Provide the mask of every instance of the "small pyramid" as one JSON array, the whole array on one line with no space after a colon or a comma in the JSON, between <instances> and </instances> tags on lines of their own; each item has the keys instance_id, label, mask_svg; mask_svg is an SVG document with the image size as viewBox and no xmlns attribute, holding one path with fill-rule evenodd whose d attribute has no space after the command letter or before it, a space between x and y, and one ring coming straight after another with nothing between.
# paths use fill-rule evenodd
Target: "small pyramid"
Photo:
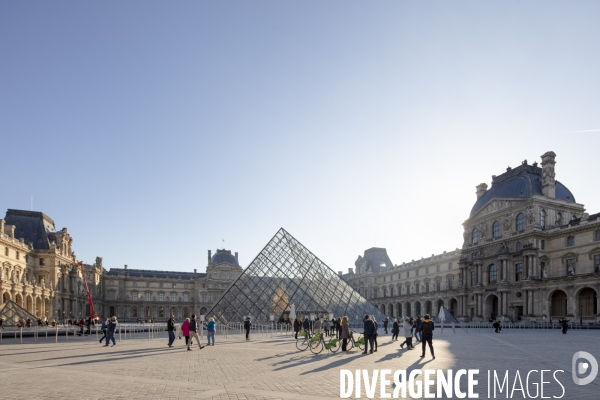
<instances>
[{"instance_id":1,"label":"small pyramid","mask_svg":"<svg viewBox=\"0 0 600 400\"><path fill-rule=\"evenodd\" d=\"M3 325L8 326L16 326L18 321L21 319L25 320L30 319L33 321L37 321L39 319L25 309L21 307L11 300L8 300L0 310L0 316L3 320Z\"/></svg>"},{"instance_id":2,"label":"small pyramid","mask_svg":"<svg viewBox=\"0 0 600 400\"><path fill-rule=\"evenodd\" d=\"M374 315L379 322L386 318L383 313L355 290L330 268L285 230L281 228L237 279L222 295L213 307L208 311L207 316L214 317L218 323L239 322L249 316L253 322L269 322L272 314L275 322L289 317L292 311L298 316L310 318L311 314L324 314L338 318L347 315L350 323L360 323L366 314Z\"/></svg>"},{"instance_id":3,"label":"small pyramid","mask_svg":"<svg viewBox=\"0 0 600 400\"><path fill-rule=\"evenodd\" d=\"M442 306L438 314L434 319L434 323L442 323L441 319L443 318L445 324L446 323L460 323L459 322L448 309L443 306Z\"/></svg>"}]
</instances>

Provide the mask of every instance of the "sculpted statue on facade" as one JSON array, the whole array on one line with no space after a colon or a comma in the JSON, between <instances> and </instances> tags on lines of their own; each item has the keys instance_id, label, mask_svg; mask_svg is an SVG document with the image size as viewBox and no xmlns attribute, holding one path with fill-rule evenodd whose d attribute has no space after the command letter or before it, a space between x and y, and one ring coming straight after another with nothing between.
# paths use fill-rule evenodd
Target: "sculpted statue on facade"
<instances>
[{"instance_id":1,"label":"sculpted statue on facade","mask_svg":"<svg viewBox=\"0 0 600 400\"><path fill-rule=\"evenodd\" d=\"M503 224L504 231L510 231L511 225L511 219L510 214L507 214L504 219Z\"/></svg>"},{"instance_id":2,"label":"sculpted statue on facade","mask_svg":"<svg viewBox=\"0 0 600 400\"><path fill-rule=\"evenodd\" d=\"M548 278L548 273L547 268L548 267L544 266L542 268L542 274L543 278Z\"/></svg>"},{"instance_id":3,"label":"sculpted statue on facade","mask_svg":"<svg viewBox=\"0 0 600 400\"><path fill-rule=\"evenodd\" d=\"M575 275L575 267L573 262L567 262L567 275L571 276L574 275Z\"/></svg>"},{"instance_id":4,"label":"sculpted statue on facade","mask_svg":"<svg viewBox=\"0 0 600 400\"><path fill-rule=\"evenodd\" d=\"M527 220L529 224L533 224L535 221L535 217L533 208L530 208L526 210Z\"/></svg>"}]
</instances>

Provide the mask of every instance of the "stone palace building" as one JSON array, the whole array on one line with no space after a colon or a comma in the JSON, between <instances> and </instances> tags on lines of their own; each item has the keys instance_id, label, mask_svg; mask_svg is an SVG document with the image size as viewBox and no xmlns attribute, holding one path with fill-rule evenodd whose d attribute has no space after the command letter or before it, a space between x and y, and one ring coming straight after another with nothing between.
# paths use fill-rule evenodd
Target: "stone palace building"
<instances>
[{"instance_id":1,"label":"stone palace building","mask_svg":"<svg viewBox=\"0 0 600 400\"><path fill-rule=\"evenodd\" d=\"M441 306L447 307L460 321L485 321L502 317L512 320L550 321L565 317L586 322L600 322L598 293L600 289L600 213L589 215L582 204L577 202L567 187L555 179L555 153L547 152L541 158L541 166L535 161L531 166L525 161L516 168L508 168L502 175L492 176L491 188L485 182L476 187L477 200L464 224L464 239L462 248L395 266L382 248L367 249L343 278L389 316L437 315Z\"/></svg>"},{"instance_id":2,"label":"stone palace building","mask_svg":"<svg viewBox=\"0 0 600 400\"><path fill-rule=\"evenodd\" d=\"M238 254L233 255L227 250L218 250L213 256L209 250L206 273L145 270L122 268L112 268L107 271L102 264L102 258L98 257L93 265L84 264L80 267L72 247L73 239L66 228L57 231L53 220L44 213L9 209L4 220L0 220L0 263L2 267L0 275L0 308L11 299L36 317L59 320L86 317L90 311L85 290L83 273L93 299L96 313L103 315L115 315L122 320L129 321L141 319L165 319L167 314L173 314L179 319L195 314L204 314L242 270L238 262Z\"/></svg>"}]
</instances>

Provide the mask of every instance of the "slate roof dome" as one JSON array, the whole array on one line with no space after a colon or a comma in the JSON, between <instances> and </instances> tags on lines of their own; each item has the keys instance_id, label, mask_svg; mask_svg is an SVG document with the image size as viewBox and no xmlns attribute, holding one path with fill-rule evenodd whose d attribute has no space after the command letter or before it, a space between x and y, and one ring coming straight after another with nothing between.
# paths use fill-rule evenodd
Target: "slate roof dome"
<instances>
[{"instance_id":1,"label":"slate roof dome","mask_svg":"<svg viewBox=\"0 0 600 400\"><path fill-rule=\"evenodd\" d=\"M472 216L490 201L495 198L504 198L508 199L523 198L528 198L537 195L543 195L542 188L542 168L538 167L536 163L529 165L525 162L515 169L508 168L506 172L499 176L492 176L492 187L479 197L471 211L470 216ZM568 188L558 181L555 181L556 187L555 199L562 200L568 202L575 203L575 198Z\"/></svg>"},{"instance_id":2,"label":"slate roof dome","mask_svg":"<svg viewBox=\"0 0 600 400\"><path fill-rule=\"evenodd\" d=\"M213 265L223 263L228 263L239 267L239 263L237 258L233 255L232 255L230 250L226 250L224 249L222 250L217 250L216 254L214 254L211 258L210 265Z\"/></svg>"}]
</instances>

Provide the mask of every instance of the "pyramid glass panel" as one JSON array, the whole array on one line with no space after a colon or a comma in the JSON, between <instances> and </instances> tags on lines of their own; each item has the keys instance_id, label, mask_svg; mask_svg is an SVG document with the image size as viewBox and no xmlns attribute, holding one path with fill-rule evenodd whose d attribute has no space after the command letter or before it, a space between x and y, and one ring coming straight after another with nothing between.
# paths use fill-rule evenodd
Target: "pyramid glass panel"
<instances>
[{"instance_id":1,"label":"pyramid glass panel","mask_svg":"<svg viewBox=\"0 0 600 400\"><path fill-rule=\"evenodd\" d=\"M3 325L8 326L16 326L19 320L27 321L25 320L29 319L32 321L37 321L37 317L30 313L25 309L21 307L11 300L8 300L0 310L0 316L3 320Z\"/></svg>"},{"instance_id":2,"label":"pyramid glass panel","mask_svg":"<svg viewBox=\"0 0 600 400\"><path fill-rule=\"evenodd\" d=\"M231 286L223 294L216 304L208 311L207 316L214 317L218 323L239 322L249 315L254 322L269 322L272 314L276 322L288 318L293 307L298 317L308 317L311 313L328 317L332 314L335 318L347 315L352 323L360 321L365 314L373 314L380 322L385 316L380 310L357 292L332 270L284 229L280 229Z\"/></svg>"}]
</instances>

